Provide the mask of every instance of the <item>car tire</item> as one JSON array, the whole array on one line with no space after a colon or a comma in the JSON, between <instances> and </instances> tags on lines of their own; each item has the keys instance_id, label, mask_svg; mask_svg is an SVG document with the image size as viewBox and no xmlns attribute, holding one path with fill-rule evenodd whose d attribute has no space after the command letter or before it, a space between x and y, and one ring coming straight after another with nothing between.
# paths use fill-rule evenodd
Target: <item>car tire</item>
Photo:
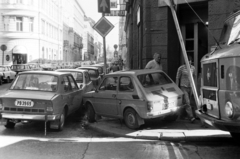
<instances>
[{"instance_id":1,"label":"car tire","mask_svg":"<svg viewBox=\"0 0 240 159\"><path fill-rule=\"evenodd\" d=\"M58 121L58 129L56 130L61 131L62 131L65 124L66 112L66 110L64 109L60 116L60 119Z\"/></svg>"},{"instance_id":2,"label":"car tire","mask_svg":"<svg viewBox=\"0 0 240 159\"><path fill-rule=\"evenodd\" d=\"M130 108L128 108L124 113L124 121L127 127L131 129L137 129L141 126L138 124L137 114L138 115L135 110L134 110Z\"/></svg>"},{"instance_id":3,"label":"car tire","mask_svg":"<svg viewBox=\"0 0 240 159\"><path fill-rule=\"evenodd\" d=\"M87 115L86 113L88 122L92 123L95 122L95 115L96 115L92 105L89 103L87 105Z\"/></svg>"},{"instance_id":4,"label":"car tire","mask_svg":"<svg viewBox=\"0 0 240 159\"><path fill-rule=\"evenodd\" d=\"M179 116L178 114L173 114L166 116L164 119L164 121L173 122L177 120Z\"/></svg>"},{"instance_id":5,"label":"car tire","mask_svg":"<svg viewBox=\"0 0 240 159\"><path fill-rule=\"evenodd\" d=\"M5 123L5 127L9 129L13 129L15 127L15 123L10 121L11 120L7 120L6 125Z\"/></svg>"},{"instance_id":6,"label":"car tire","mask_svg":"<svg viewBox=\"0 0 240 159\"><path fill-rule=\"evenodd\" d=\"M0 85L4 84L3 83L2 77L0 77Z\"/></svg>"},{"instance_id":7,"label":"car tire","mask_svg":"<svg viewBox=\"0 0 240 159\"><path fill-rule=\"evenodd\" d=\"M9 77L7 77L7 83L10 83L11 81Z\"/></svg>"},{"instance_id":8,"label":"car tire","mask_svg":"<svg viewBox=\"0 0 240 159\"><path fill-rule=\"evenodd\" d=\"M240 139L240 133L232 132L230 132L230 133L232 137L235 141L239 141Z\"/></svg>"}]
</instances>

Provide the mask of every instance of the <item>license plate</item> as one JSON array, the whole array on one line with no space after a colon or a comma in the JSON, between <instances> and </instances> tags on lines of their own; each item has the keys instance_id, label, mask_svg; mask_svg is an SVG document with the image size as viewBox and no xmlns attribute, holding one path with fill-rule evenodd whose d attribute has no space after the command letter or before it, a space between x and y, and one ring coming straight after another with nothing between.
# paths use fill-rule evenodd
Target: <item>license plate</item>
<instances>
[{"instance_id":1,"label":"license plate","mask_svg":"<svg viewBox=\"0 0 240 159\"><path fill-rule=\"evenodd\" d=\"M34 103L33 101L29 100L23 100L19 99L21 100L16 100L15 102L15 106L19 106L28 107L33 107Z\"/></svg>"}]
</instances>

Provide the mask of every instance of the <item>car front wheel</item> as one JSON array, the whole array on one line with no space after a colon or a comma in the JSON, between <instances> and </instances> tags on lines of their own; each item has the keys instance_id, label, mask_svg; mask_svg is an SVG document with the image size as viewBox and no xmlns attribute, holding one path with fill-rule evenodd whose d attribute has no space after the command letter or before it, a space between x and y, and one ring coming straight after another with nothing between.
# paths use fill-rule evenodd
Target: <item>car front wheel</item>
<instances>
[{"instance_id":1,"label":"car front wheel","mask_svg":"<svg viewBox=\"0 0 240 159\"><path fill-rule=\"evenodd\" d=\"M7 77L7 83L10 83L11 81L9 77Z\"/></svg>"},{"instance_id":2,"label":"car front wheel","mask_svg":"<svg viewBox=\"0 0 240 159\"><path fill-rule=\"evenodd\" d=\"M140 127L140 125L138 123L137 115L136 111L130 108L128 108L124 113L124 120L127 127L131 129L136 129Z\"/></svg>"},{"instance_id":3,"label":"car front wheel","mask_svg":"<svg viewBox=\"0 0 240 159\"><path fill-rule=\"evenodd\" d=\"M86 113L88 122L92 123L95 122L95 112L92 105L89 103L87 105L87 115Z\"/></svg>"},{"instance_id":4,"label":"car front wheel","mask_svg":"<svg viewBox=\"0 0 240 159\"><path fill-rule=\"evenodd\" d=\"M15 127L15 123L10 121L11 120L7 120L5 127L11 129L13 129Z\"/></svg>"}]
</instances>

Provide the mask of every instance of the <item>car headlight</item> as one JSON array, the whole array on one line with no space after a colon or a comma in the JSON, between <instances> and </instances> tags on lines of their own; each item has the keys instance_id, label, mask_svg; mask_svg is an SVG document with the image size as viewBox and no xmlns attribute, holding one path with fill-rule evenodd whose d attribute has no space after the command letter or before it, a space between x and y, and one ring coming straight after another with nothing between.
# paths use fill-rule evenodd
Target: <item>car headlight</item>
<instances>
[{"instance_id":1,"label":"car headlight","mask_svg":"<svg viewBox=\"0 0 240 159\"><path fill-rule=\"evenodd\" d=\"M231 102L228 101L225 105L225 111L226 115L230 118L233 118L234 112L234 110Z\"/></svg>"}]
</instances>

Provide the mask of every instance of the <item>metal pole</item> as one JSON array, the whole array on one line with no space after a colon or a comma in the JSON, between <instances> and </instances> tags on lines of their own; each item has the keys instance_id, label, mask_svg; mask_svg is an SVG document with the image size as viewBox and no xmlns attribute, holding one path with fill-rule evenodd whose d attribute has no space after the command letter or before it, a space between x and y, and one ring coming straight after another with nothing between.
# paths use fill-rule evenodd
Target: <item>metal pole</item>
<instances>
[{"instance_id":1,"label":"metal pole","mask_svg":"<svg viewBox=\"0 0 240 159\"><path fill-rule=\"evenodd\" d=\"M107 74L107 65L106 52L106 41L104 36L103 39L103 46L104 60L105 74ZM102 13L102 17L106 16L104 15L106 14Z\"/></svg>"},{"instance_id":2,"label":"metal pole","mask_svg":"<svg viewBox=\"0 0 240 159\"><path fill-rule=\"evenodd\" d=\"M3 52L2 61L2 65L4 65L4 50Z\"/></svg>"},{"instance_id":3,"label":"metal pole","mask_svg":"<svg viewBox=\"0 0 240 159\"><path fill-rule=\"evenodd\" d=\"M181 46L182 51L186 65L187 66L188 74L190 75L189 78L191 86L197 106L200 106L200 104L198 96L196 89L196 88L193 78L190 68L186 51L185 46L181 32L176 13L171 0L169 0L170 4L170 6L169 4L172 13L178 35Z\"/></svg>"}]
</instances>

